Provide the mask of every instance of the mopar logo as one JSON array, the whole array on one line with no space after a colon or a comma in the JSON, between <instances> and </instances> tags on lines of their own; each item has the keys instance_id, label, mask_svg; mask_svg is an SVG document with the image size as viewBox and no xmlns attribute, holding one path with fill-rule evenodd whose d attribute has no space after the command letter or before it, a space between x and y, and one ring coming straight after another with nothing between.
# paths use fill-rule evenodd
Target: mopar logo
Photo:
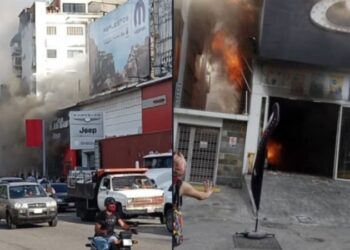
<instances>
[{"instance_id":1,"label":"mopar logo","mask_svg":"<svg viewBox=\"0 0 350 250\"><path fill-rule=\"evenodd\" d=\"M142 0L138 0L135 6L134 15L134 25L137 26L141 25L141 23L145 23L146 15L146 11L144 2Z\"/></svg>"}]
</instances>

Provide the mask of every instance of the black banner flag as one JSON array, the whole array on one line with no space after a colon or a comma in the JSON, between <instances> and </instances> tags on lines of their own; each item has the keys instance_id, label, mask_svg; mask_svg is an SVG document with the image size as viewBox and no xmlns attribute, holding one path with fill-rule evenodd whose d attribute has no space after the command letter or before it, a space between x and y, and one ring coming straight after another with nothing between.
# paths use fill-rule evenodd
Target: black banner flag
<instances>
[{"instance_id":1,"label":"black banner flag","mask_svg":"<svg viewBox=\"0 0 350 250\"><path fill-rule=\"evenodd\" d=\"M268 139L273 132L277 126L279 122L280 114L279 104L275 103L272 107L272 112L269 118L268 123L264 131L258 147L256 158L254 164L253 172L251 182L251 188L254 200L255 205L257 210L259 210L260 201L264 169L264 165L266 157L266 148Z\"/></svg>"}]
</instances>

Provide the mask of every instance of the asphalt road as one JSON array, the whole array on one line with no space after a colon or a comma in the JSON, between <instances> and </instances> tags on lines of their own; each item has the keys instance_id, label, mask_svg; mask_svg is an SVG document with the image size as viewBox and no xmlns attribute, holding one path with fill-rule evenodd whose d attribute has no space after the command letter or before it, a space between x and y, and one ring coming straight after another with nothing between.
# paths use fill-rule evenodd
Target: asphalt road
<instances>
[{"instance_id":1,"label":"asphalt road","mask_svg":"<svg viewBox=\"0 0 350 250\"><path fill-rule=\"evenodd\" d=\"M49 227L48 224L29 225L21 226L16 229L12 230L7 229L4 219L0 221L0 249L17 250L44 250L48 249L53 250L86 250L90 249L84 246L88 242L87 237L93 236L94 222L82 222L75 216L75 212L65 212L59 214L59 221L57 227ZM139 234L133 236L133 239L137 240L138 244L132 249L136 250L140 249L147 250L162 250L171 249L171 238L164 225L160 224L159 219L153 219L146 218L142 219L135 219L132 221L139 221L139 226L138 228Z\"/></svg>"}]
</instances>

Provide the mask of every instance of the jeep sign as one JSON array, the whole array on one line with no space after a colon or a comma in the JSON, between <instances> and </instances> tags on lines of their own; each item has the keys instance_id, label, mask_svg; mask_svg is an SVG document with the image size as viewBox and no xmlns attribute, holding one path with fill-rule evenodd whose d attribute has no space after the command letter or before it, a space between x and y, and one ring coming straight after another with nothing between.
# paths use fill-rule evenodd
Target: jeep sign
<instances>
[{"instance_id":1,"label":"jeep sign","mask_svg":"<svg viewBox=\"0 0 350 250\"><path fill-rule=\"evenodd\" d=\"M70 136L70 149L94 149L95 140L102 139L104 138L103 125L103 112L91 111L70 111L69 114Z\"/></svg>"}]
</instances>

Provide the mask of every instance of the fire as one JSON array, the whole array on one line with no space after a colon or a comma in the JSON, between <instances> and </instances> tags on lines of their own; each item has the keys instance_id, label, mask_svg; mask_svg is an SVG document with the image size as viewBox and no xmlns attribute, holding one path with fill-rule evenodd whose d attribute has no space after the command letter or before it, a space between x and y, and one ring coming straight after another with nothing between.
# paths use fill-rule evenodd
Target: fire
<instances>
[{"instance_id":1,"label":"fire","mask_svg":"<svg viewBox=\"0 0 350 250\"><path fill-rule=\"evenodd\" d=\"M280 165L281 159L282 148L282 144L274 140L269 140L267 146L267 154L268 164L275 165Z\"/></svg>"},{"instance_id":2,"label":"fire","mask_svg":"<svg viewBox=\"0 0 350 250\"><path fill-rule=\"evenodd\" d=\"M244 88L242 76L243 72L243 66L241 58L239 53L237 44L227 36L227 34L223 31L219 31L214 34L214 36L212 40L211 47L215 54L219 56L223 59L225 65L226 73L227 71L229 81L238 89L242 89Z\"/></svg>"}]
</instances>

